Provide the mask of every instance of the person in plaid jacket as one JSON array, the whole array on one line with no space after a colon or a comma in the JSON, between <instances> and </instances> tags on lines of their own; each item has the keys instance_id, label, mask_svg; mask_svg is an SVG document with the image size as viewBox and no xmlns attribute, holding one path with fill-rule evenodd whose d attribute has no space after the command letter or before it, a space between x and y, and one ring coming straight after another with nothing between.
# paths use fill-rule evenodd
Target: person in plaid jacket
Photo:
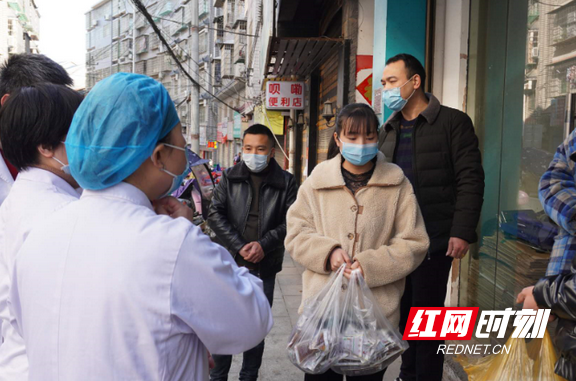
<instances>
[{"instance_id":1,"label":"person in plaid jacket","mask_svg":"<svg viewBox=\"0 0 576 381\"><path fill-rule=\"evenodd\" d=\"M559 225L559 233L556 237L547 269L546 276L570 273L572 261L576 253L576 190L575 171L576 149L576 129L568 137L558 148L554 157L548 169L541 178L539 186L539 198L547 215Z\"/></svg>"}]
</instances>

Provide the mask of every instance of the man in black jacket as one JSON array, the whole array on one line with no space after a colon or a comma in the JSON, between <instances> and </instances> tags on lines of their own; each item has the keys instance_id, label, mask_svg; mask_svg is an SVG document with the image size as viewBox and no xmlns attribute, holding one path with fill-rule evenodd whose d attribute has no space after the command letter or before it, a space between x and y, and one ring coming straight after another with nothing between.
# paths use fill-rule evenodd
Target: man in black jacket
<instances>
[{"instance_id":1,"label":"man in black jacket","mask_svg":"<svg viewBox=\"0 0 576 381\"><path fill-rule=\"evenodd\" d=\"M272 307L275 280L275 276L282 268L284 253L284 241L286 234L286 215L289 208L296 199L297 187L293 176L281 168L274 159L275 141L273 134L266 126L256 124L246 130L243 139L243 161L227 170L215 190L209 213L208 222L221 244L227 248L239 266L246 267L252 274L262 278L264 291ZM257 379L264 349L264 341L256 347L243 354L243 362L239 381L252 381ZM227 355L214 355L215 367L210 373L210 380L215 381L226 381L233 356Z\"/></svg>"},{"instance_id":2,"label":"man in black jacket","mask_svg":"<svg viewBox=\"0 0 576 381\"><path fill-rule=\"evenodd\" d=\"M551 320L559 318L553 337L554 345L560 351L560 356L555 366L555 373L567 380L576 380L576 256L573 260L570 273L564 273L559 275L549 276L540 279L536 286L527 287L517 296L517 303L523 303L523 309L551 309Z\"/></svg>"},{"instance_id":3,"label":"man in black jacket","mask_svg":"<svg viewBox=\"0 0 576 381\"><path fill-rule=\"evenodd\" d=\"M401 302L401 313L400 330L404 330L411 307L443 307L452 260L464 258L470 245L477 241L476 230L483 201L484 178L477 138L470 118L462 112L441 105L432 94L426 94L423 89L426 75L424 68L416 58L407 54L401 54L387 60L382 79L384 89L382 97L386 106L395 111L381 129L379 135L379 147L388 159L401 167L414 188L430 239L430 247L426 259L406 280L405 292ZM405 381L442 380L444 355L437 353L440 341L410 341L408 350L403 354L400 379Z\"/></svg>"}]
</instances>

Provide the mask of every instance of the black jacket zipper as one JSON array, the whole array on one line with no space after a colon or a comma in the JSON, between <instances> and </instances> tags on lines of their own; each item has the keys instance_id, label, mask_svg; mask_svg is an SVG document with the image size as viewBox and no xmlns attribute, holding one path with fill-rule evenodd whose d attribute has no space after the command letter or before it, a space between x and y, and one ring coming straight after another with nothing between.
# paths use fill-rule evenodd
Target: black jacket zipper
<instances>
[{"instance_id":1,"label":"black jacket zipper","mask_svg":"<svg viewBox=\"0 0 576 381\"><path fill-rule=\"evenodd\" d=\"M248 200L247 207L245 210L244 222L243 225L242 234L244 237L247 221L249 215L251 202L252 202L252 193L251 186L248 180L245 183L247 184L249 192L249 196Z\"/></svg>"},{"instance_id":2,"label":"black jacket zipper","mask_svg":"<svg viewBox=\"0 0 576 381\"><path fill-rule=\"evenodd\" d=\"M400 138L400 127L393 127L396 133L396 140L393 153L392 162L395 163L396 163L397 153L397 149L399 144Z\"/></svg>"},{"instance_id":3,"label":"black jacket zipper","mask_svg":"<svg viewBox=\"0 0 576 381\"><path fill-rule=\"evenodd\" d=\"M418 174L417 169L416 146L416 133L418 126L418 122L416 122L413 129L412 138L412 156L413 154L412 162L412 166L414 181L413 187L418 201L420 200L419 189Z\"/></svg>"},{"instance_id":4,"label":"black jacket zipper","mask_svg":"<svg viewBox=\"0 0 576 381\"><path fill-rule=\"evenodd\" d=\"M412 136L412 155L413 153L412 162L412 167L414 179L413 187L418 201L419 199L419 191L418 176L416 160L416 132L418 124L417 122L414 126ZM396 157L398 145L399 145L401 129L400 127L394 127L396 134L396 142L393 155L393 162L396 163ZM431 255L429 249L427 252L427 260L431 260Z\"/></svg>"},{"instance_id":5,"label":"black jacket zipper","mask_svg":"<svg viewBox=\"0 0 576 381\"><path fill-rule=\"evenodd\" d=\"M249 195L247 206L245 213L242 235L244 236L247 223L247 220L249 216L252 201L253 201L252 187L250 183L250 180L247 180L246 183L248 185ZM258 229L257 227L258 232L259 240L261 236L260 225L260 214L261 212L260 203L259 208L259 214ZM257 264L257 268L256 270L259 277L260 274L260 268L261 262ZM264 184L261 184L260 189L261 190ZM258 199L261 200L261 198Z\"/></svg>"}]
</instances>

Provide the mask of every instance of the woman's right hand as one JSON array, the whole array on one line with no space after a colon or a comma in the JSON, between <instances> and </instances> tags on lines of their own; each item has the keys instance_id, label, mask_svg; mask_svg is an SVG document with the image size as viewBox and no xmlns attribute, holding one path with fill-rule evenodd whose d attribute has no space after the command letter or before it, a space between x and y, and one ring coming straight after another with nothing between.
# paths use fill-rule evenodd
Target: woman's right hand
<instances>
[{"instance_id":1,"label":"woman's right hand","mask_svg":"<svg viewBox=\"0 0 576 381\"><path fill-rule=\"evenodd\" d=\"M343 249L339 248L338 248L334 250L333 250L331 254L329 259L330 263L330 267L333 272L335 272L340 268L342 264L346 263L347 264L346 271L348 272L350 271L349 267L351 266L351 261L348 255Z\"/></svg>"}]
</instances>

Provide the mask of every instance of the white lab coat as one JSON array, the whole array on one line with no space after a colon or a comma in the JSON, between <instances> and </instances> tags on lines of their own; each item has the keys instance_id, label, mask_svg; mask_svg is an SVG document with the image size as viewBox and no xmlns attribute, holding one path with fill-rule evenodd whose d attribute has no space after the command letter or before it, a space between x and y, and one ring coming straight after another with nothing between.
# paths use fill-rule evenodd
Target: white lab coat
<instances>
[{"instance_id":1,"label":"white lab coat","mask_svg":"<svg viewBox=\"0 0 576 381\"><path fill-rule=\"evenodd\" d=\"M2 156L0 154L0 206L8 195L13 184L14 180ZM1 320L0 322L0 330L1 328Z\"/></svg>"},{"instance_id":2,"label":"white lab coat","mask_svg":"<svg viewBox=\"0 0 576 381\"><path fill-rule=\"evenodd\" d=\"M16 260L11 289L11 308L15 311L17 328L24 337L30 363L30 381L175 380L208 381L207 348L212 354L237 354L256 346L271 329L273 322L270 307L262 289L262 282L243 268L238 268L230 254L222 247L212 243L200 230L186 219L157 215L143 192L126 182L101 191L85 191L79 201L69 204L32 232L23 246Z\"/></svg>"},{"instance_id":3,"label":"white lab coat","mask_svg":"<svg viewBox=\"0 0 576 381\"><path fill-rule=\"evenodd\" d=\"M0 154L0 206L8 195L13 184L14 180L2 156Z\"/></svg>"},{"instance_id":4,"label":"white lab coat","mask_svg":"<svg viewBox=\"0 0 576 381\"><path fill-rule=\"evenodd\" d=\"M44 221L55 211L78 199L79 195L70 184L56 175L46 170L35 168L31 168L20 173L12 188L12 190L0 208L0 317L2 324L2 335L4 342L0 347L0 381L28 381L28 362L23 339L14 329L11 323L14 319L7 305L13 265L16 256L26 238L32 229Z\"/></svg>"}]
</instances>

